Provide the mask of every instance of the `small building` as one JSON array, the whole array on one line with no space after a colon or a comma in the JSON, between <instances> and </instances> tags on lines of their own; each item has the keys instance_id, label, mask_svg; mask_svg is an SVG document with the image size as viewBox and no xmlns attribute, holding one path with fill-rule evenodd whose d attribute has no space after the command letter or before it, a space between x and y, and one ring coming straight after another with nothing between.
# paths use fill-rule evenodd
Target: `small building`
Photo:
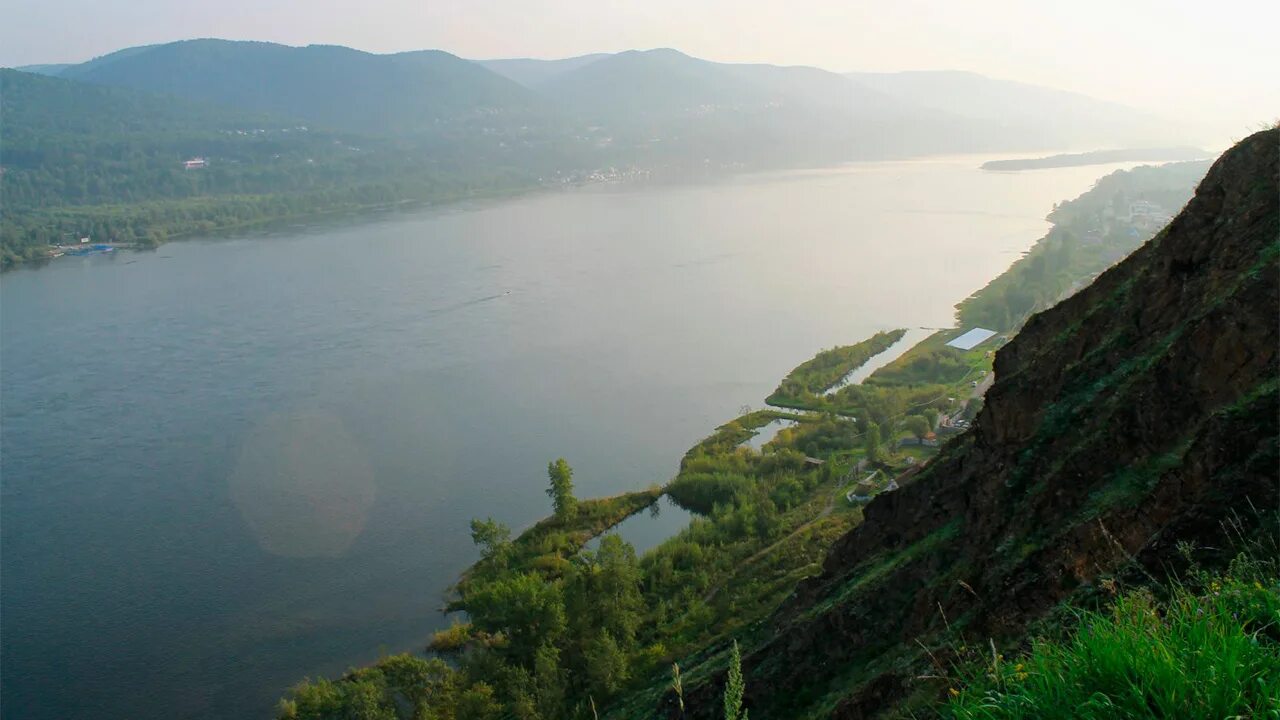
<instances>
[{"instance_id":1,"label":"small building","mask_svg":"<svg viewBox=\"0 0 1280 720\"><path fill-rule=\"evenodd\" d=\"M970 350L996 335L996 331L975 327L963 333L945 344L946 346L966 351Z\"/></svg>"},{"instance_id":2,"label":"small building","mask_svg":"<svg viewBox=\"0 0 1280 720\"><path fill-rule=\"evenodd\" d=\"M203 169L207 167L207 159L202 157L197 157L184 161L184 170Z\"/></svg>"}]
</instances>

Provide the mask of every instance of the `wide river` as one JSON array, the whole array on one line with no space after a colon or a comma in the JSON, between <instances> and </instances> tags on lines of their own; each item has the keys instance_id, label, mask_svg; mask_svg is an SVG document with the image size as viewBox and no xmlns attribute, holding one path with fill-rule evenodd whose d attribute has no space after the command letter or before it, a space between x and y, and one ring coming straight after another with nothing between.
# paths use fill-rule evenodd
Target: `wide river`
<instances>
[{"instance_id":1,"label":"wide river","mask_svg":"<svg viewBox=\"0 0 1280 720\"><path fill-rule=\"evenodd\" d=\"M474 557L468 519L489 515L520 529L547 513L546 464L560 455L572 463L579 496L611 494L669 480L683 451L746 405L758 406L786 372L821 348L858 341L884 328L950 326L954 304L996 276L1043 234L1052 203L1076 196L1116 165L993 174L976 169L985 156L746 176L702 185L601 187L540 193L524 198L165 245L157 251L60 260L0 276L0 408L3 716L8 720L84 718L268 717L282 691L304 676L331 675L384 654L421 648L431 632L446 622L437 609L450 582ZM685 517L670 511L651 524L654 534L671 533Z\"/></svg>"}]
</instances>

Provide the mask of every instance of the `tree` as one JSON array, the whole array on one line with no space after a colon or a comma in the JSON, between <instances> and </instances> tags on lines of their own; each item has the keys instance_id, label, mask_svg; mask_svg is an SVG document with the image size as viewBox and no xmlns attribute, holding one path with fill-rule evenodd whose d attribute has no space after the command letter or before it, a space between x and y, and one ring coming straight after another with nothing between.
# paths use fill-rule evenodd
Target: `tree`
<instances>
[{"instance_id":1,"label":"tree","mask_svg":"<svg viewBox=\"0 0 1280 720\"><path fill-rule=\"evenodd\" d=\"M586 646L586 672L592 697L598 696L604 698L612 697L623 685L629 677L627 658L609 631L602 631Z\"/></svg>"},{"instance_id":2,"label":"tree","mask_svg":"<svg viewBox=\"0 0 1280 720\"><path fill-rule=\"evenodd\" d=\"M928 421L930 431L938 426L939 414L937 410L931 407L928 407L922 413L923 417Z\"/></svg>"},{"instance_id":3,"label":"tree","mask_svg":"<svg viewBox=\"0 0 1280 720\"><path fill-rule=\"evenodd\" d=\"M932 430L929 421L924 417L920 415L911 415L906 418L903 424L905 428L914 435L917 439L922 440Z\"/></svg>"},{"instance_id":4,"label":"tree","mask_svg":"<svg viewBox=\"0 0 1280 720\"><path fill-rule=\"evenodd\" d=\"M742 707L745 684L741 669L741 659L740 650L736 639L732 647L725 690L723 699L725 720L748 720L748 714Z\"/></svg>"},{"instance_id":5,"label":"tree","mask_svg":"<svg viewBox=\"0 0 1280 720\"><path fill-rule=\"evenodd\" d=\"M864 441L864 445L867 459L871 461L879 460L881 451L881 443L880 428L876 423L868 422L866 426Z\"/></svg>"},{"instance_id":6,"label":"tree","mask_svg":"<svg viewBox=\"0 0 1280 720\"><path fill-rule=\"evenodd\" d=\"M458 699L456 709L456 716L458 720L498 720L502 711L502 707L496 698L493 688L485 682L479 682L462 692Z\"/></svg>"},{"instance_id":7,"label":"tree","mask_svg":"<svg viewBox=\"0 0 1280 720\"><path fill-rule=\"evenodd\" d=\"M539 715L546 720L564 717L566 685L565 673L560 666L560 652L554 645L548 642L538 648L534 661L534 676L536 704Z\"/></svg>"},{"instance_id":8,"label":"tree","mask_svg":"<svg viewBox=\"0 0 1280 720\"><path fill-rule=\"evenodd\" d=\"M552 499L556 517L565 518L572 516L577 510L577 500L573 494L572 469L564 459L560 458L548 465L548 472L550 483L546 493Z\"/></svg>"},{"instance_id":9,"label":"tree","mask_svg":"<svg viewBox=\"0 0 1280 720\"><path fill-rule=\"evenodd\" d=\"M633 547L614 534L607 534L601 540L598 551L576 561L565 583L565 603L574 635L585 639L595 629L609 632L612 641L625 653L634 649L636 633L641 621L644 603L641 591L642 574Z\"/></svg>"},{"instance_id":10,"label":"tree","mask_svg":"<svg viewBox=\"0 0 1280 720\"><path fill-rule=\"evenodd\" d=\"M501 634L507 638L506 654L521 663L531 660L539 647L545 642L555 642L564 631L566 621L564 603L559 583L548 583L533 572L506 576L483 585L466 597L466 606L474 627L492 635Z\"/></svg>"},{"instance_id":11,"label":"tree","mask_svg":"<svg viewBox=\"0 0 1280 720\"><path fill-rule=\"evenodd\" d=\"M473 543L481 548L482 557L488 558L499 554L509 546L511 533L510 528L490 517L484 520L472 519L470 526Z\"/></svg>"}]
</instances>

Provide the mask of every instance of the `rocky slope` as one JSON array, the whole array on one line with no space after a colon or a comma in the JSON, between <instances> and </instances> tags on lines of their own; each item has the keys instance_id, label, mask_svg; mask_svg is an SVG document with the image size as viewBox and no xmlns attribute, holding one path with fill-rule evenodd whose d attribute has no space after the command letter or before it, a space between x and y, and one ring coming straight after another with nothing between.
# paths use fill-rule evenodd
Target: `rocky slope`
<instances>
[{"instance_id":1,"label":"rocky slope","mask_svg":"<svg viewBox=\"0 0 1280 720\"><path fill-rule=\"evenodd\" d=\"M924 472L868 505L864 523L834 545L821 574L805 582L773 618L744 637L747 703L753 717L884 717L926 705L946 690L932 669L945 666L947 649L964 642L1010 646L1064 601L1087 599L1101 581L1149 582L1178 569L1178 542L1192 543L1197 560L1211 563L1235 543L1275 530L1278 494L1280 251L1280 129L1270 129L1242 141L1215 164L1188 205L1163 232L1085 290L1031 320L996 357L996 379L972 430L949 444ZM691 717L715 717L724 671L699 673L695 664L684 698Z\"/></svg>"}]
</instances>

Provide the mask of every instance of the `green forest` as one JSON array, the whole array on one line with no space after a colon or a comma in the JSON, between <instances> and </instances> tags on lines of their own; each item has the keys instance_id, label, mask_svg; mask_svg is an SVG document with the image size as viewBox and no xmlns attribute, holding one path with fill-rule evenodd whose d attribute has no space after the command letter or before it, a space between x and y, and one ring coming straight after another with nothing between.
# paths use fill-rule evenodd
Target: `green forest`
<instances>
[{"instance_id":1,"label":"green forest","mask_svg":"<svg viewBox=\"0 0 1280 720\"><path fill-rule=\"evenodd\" d=\"M236 110L122 88L96 86L0 68L0 125L4 132L3 181L0 185L0 261L6 266L47 256L51 245L88 237L94 242L133 243L150 247L169 239L270 220L407 203L438 203L469 197L507 193L538 186L541 175L574 159L576 151L570 140L527 129L514 138L489 136L463 126L410 136L364 136L315 128L300 120ZM206 167L186 170L185 160L205 157Z\"/></svg>"},{"instance_id":2,"label":"green forest","mask_svg":"<svg viewBox=\"0 0 1280 720\"><path fill-rule=\"evenodd\" d=\"M1051 306L1081 287L1151 238L1164 223L1149 224L1126 219L1131 203L1139 201L1151 202L1166 210L1170 217L1186 204L1196 183L1208 169L1208 161L1190 161L1114 172L1100 179L1092 189L1075 199L1058 204L1048 217L1054 227L1008 270L958 306L958 319L962 326L987 328L1002 332L1014 330L1030 315Z\"/></svg>"}]
</instances>

